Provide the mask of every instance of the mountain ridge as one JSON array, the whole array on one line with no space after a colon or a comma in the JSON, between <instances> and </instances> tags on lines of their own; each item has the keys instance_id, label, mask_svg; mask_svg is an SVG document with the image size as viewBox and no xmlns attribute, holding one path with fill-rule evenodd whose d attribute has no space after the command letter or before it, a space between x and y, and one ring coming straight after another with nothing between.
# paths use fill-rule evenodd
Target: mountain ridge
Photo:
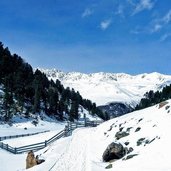
<instances>
[{"instance_id":1,"label":"mountain ridge","mask_svg":"<svg viewBox=\"0 0 171 171\"><path fill-rule=\"evenodd\" d=\"M151 90L155 91L160 90L167 85L171 84L171 75L167 75L156 72L148 73L144 73L136 75L132 75L124 73L110 73L100 72L87 74L79 72L65 72L55 69L46 69L38 68L44 73L45 73L48 78L54 80L59 79L65 87L69 87L73 88L81 93L84 97L96 102L98 106L105 105L115 102L120 102L131 105L133 107L138 104L141 99L146 92Z\"/></svg>"}]
</instances>

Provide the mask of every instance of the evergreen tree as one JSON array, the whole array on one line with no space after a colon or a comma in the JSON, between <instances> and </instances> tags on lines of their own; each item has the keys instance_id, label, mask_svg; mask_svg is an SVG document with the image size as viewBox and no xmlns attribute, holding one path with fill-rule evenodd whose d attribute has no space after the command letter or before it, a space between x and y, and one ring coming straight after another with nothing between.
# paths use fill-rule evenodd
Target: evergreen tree
<instances>
[{"instance_id":1,"label":"evergreen tree","mask_svg":"<svg viewBox=\"0 0 171 171\"><path fill-rule=\"evenodd\" d=\"M9 121L12 117L13 114L11 108L12 110L12 106L14 103L12 93L7 89L5 88L4 92L3 107L5 111L5 121Z\"/></svg>"},{"instance_id":2,"label":"evergreen tree","mask_svg":"<svg viewBox=\"0 0 171 171\"><path fill-rule=\"evenodd\" d=\"M171 85L169 86L164 87L162 91L160 93L159 91L153 92L152 90L148 92L145 93L144 98L141 99L140 103L136 106L135 110L137 110L145 108L156 104L169 99L171 98Z\"/></svg>"},{"instance_id":3,"label":"evergreen tree","mask_svg":"<svg viewBox=\"0 0 171 171\"><path fill-rule=\"evenodd\" d=\"M69 115L71 120L78 119L78 111L79 105L81 105L88 110L93 114L97 114L100 116L104 117L102 112L96 107L95 103L93 103L89 100L83 99L79 92L75 92L74 88L71 90L67 86L66 90L59 80L54 81L52 80L49 81L45 74L37 69L34 73L31 66L27 63L19 56L16 54L11 54L8 48L4 48L2 43L0 41L0 84L2 84L4 88L3 104L3 108L6 112L6 120L10 119L12 117L12 113L18 112L22 112L26 110L27 116L31 112L36 113L42 111L48 114L53 114L59 118L63 120L63 114L65 113Z\"/></svg>"},{"instance_id":4,"label":"evergreen tree","mask_svg":"<svg viewBox=\"0 0 171 171\"><path fill-rule=\"evenodd\" d=\"M74 119L78 120L78 116L79 118L78 113L78 109L79 105L77 101L72 101L71 106L69 118L72 122Z\"/></svg>"},{"instance_id":5,"label":"evergreen tree","mask_svg":"<svg viewBox=\"0 0 171 171\"><path fill-rule=\"evenodd\" d=\"M49 109L49 114L57 114L58 108L58 94L57 90L53 87L50 87L48 91L48 95Z\"/></svg>"}]
</instances>

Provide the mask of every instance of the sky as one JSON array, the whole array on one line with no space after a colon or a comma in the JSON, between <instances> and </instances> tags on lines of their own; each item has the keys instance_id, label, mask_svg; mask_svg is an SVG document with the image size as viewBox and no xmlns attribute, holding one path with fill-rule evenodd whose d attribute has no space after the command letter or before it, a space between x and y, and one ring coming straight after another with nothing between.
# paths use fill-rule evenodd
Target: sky
<instances>
[{"instance_id":1,"label":"sky","mask_svg":"<svg viewBox=\"0 0 171 171\"><path fill-rule=\"evenodd\" d=\"M12 53L16 53L23 58L34 67L47 68L55 68L66 72L73 71L88 73L99 72L106 72L135 74L155 72L159 72L165 74L171 74L170 60L171 58L171 0L83 0L41 0L37 1L33 0L0 0L0 41L9 48Z\"/></svg>"}]
</instances>

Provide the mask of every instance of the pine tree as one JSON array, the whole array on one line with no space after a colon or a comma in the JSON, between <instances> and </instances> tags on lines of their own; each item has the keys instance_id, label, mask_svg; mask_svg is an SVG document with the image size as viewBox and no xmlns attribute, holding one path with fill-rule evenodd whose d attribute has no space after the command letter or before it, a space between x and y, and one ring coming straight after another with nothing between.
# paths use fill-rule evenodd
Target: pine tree
<instances>
[{"instance_id":1,"label":"pine tree","mask_svg":"<svg viewBox=\"0 0 171 171\"><path fill-rule=\"evenodd\" d=\"M69 120L73 121L74 119L78 120L78 116L79 118L78 113L78 109L79 105L77 101L72 101L71 106L69 118Z\"/></svg>"},{"instance_id":2,"label":"pine tree","mask_svg":"<svg viewBox=\"0 0 171 171\"><path fill-rule=\"evenodd\" d=\"M78 119L78 111L79 105L81 105L92 113L92 114L99 113L99 116L104 115L98 109L94 103L87 99L83 99L79 92L75 92L74 88L71 91L69 87L65 89L59 80L54 81L52 80L49 81L45 74L37 69L34 73L31 66L27 63L19 56L16 54L11 55L11 54L8 48L4 48L2 43L0 41L0 84L2 84L4 88L4 103L3 105L6 112L6 118L10 118L12 113L15 113L11 110L15 110L18 112L23 112L25 108L28 116L30 112L36 113L37 112L43 111L48 114L53 114L63 120L63 114L66 113L70 115L70 119Z\"/></svg>"},{"instance_id":3,"label":"pine tree","mask_svg":"<svg viewBox=\"0 0 171 171\"><path fill-rule=\"evenodd\" d=\"M53 87L50 87L48 91L48 96L49 110L49 114L55 114L56 116L58 109L58 102L59 98L58 100L58 94L57 90Z\"/></svg>"},{"instance_id":4,"label":"pine tree","mask_svg":"<svg viewBox=\"0 0 171 171\"><path fill-rule=\"evenodd\" d=\"M12 106L14 103L12 93L6 88L5 87L4 94L3 103L3 107L5 111L5 121L9 121L12 117L12 115L13 115L11 110Z\"/></svg>"}]
</instances>

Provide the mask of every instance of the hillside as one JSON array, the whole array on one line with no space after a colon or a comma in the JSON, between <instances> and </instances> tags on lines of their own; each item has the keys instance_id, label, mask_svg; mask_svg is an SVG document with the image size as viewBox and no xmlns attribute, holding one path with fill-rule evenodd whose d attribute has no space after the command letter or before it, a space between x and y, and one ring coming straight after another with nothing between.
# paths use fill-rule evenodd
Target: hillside
<instances>
[{"instance_id":1,"label":"hillside","mask_svg":"<svg viewBox=\"0 0 171 171\"><path fill-rule=\"evenodd\" d=\"M44 73L45 73L48 78L54 80L59 79L64 86L73 88L78 91L83 95L83 97L87 98L95 102L99 106L109 104L107 103L120 102L125 103L131 105L133 108L139 102L145 93L151 90L158 91L156 90L161 90L164 86L169 85L171 82L171 76L169 75L164 75L156 72L147 74L147 73L136 75L135 76L123 73L102 73L104 72L97 73L87 74L76 72L70 72L66 73L55 69L39 69Z\"/></svg>"},{"instance_id":2,"label":"hillside","mask_svg":"<svg viewBox=\"0 0 171 171\"><path fill-rule=\"evenodd\" d=\"M16 54L11 54L10 50L6 47L0 42L0 102L0 121L2 120L8 122L12 119L14 115L25 115L27 118L33 115L38 115L44 113L58 120L68 120L73 121L79 119L79 107L82 107L87 110L93 115L97 115L104 119L107 118L103 112L98 108L97 108L95 103L81 96L79 92L69 88L64 88L64 87L59 80L48 80L47 76L38 69L33 72L32 66L24 61L24 59Z\"/></svg>"},{"instance_id":3,"label":"hillside","mask_svg":"<svg viewBox=\"0 0 171 171\"><path fill-rule=\"evenodd\" d=\"M45 149L36 152L36 155L40 155L46 162L29 169L33 171L45 171L49 170L54 171L60 170L61 171L102 171L106 170L129 171L170 171L171 169L169 156L171 152L170 144L171 144L170 126L171 120L171 100L168 101L143 110L138 111L107 121L95 128L80 128L75 130L72 136L65 138L63 138L55 142L50 146ZM102 162L102 154L111 142L121 143L125 148L129 149L129 154L128 153L122 159L110 162ZM19 171L24 170L25 160L27 154L15 155L10 154L0 149L1 153L0 154L4 161L8 158L8 164L4 162L2 166L2 171L10 171L13 162L13 171ZM120 137L120 139L116 138L118 133L128 132L127 136ZM112 169L106 169L104 168L110 164L112 164ZM15 160L15 165L13 161L13 160Z\"/></svg>"},{"instance_id":4,"label":"hillside","mask_svg":"<svg viewBox=\"0 0 171 171\"><path fill-rule=\"evenodd\" d=\"M54 171L58 170L63 171L100 171L107 170L104 168L110 164L102 162L102 155L107 146L112 142L118 142L122 144L129 149L132 148L131 152L121 159L120 160L111 162L112 166L111 170L124 171L135 171L139 170L144 171L153 171L151 170L160 171L167 171L171 169L169 158L171 150L170 145L171 141L170 132L171 112L170 114L171 104L171 100L169 100L168 103L163 106L162 105L158 105L145 109L141 111L134 112L119 118L113 119L102 124L96 128L83 129L79 129L75 131L72 137L65 139L55 143L46 154L42 155L47 159L47 162L31 170L41 171L44 167L46 171L52 166L53 166L52 170ZM115 136L117 132L124 132L125 130L129 135L124 137L117 140ZM59 147L63 144L65 144L65 148L63 150Z\"/></svg>"}]
</instances>

